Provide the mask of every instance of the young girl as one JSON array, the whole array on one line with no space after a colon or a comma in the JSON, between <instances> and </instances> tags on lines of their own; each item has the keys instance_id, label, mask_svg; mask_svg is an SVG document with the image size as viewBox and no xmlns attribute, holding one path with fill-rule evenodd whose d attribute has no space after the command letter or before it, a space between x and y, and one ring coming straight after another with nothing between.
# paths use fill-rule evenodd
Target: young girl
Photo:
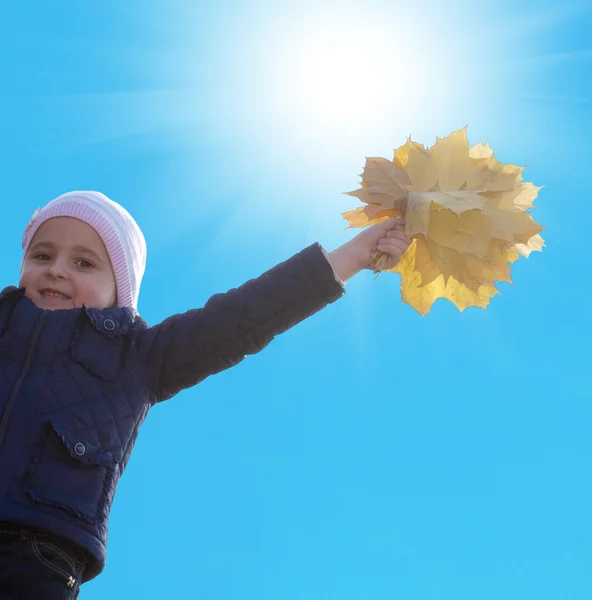
<instances>
[{"instance_id":1,"label":"young girl","mask_svg":"<svg viewBox=\"0 0 592 600\"><path fill-rule=\"evenodd\" d=\"M258 277L229 292L212 296L203 308L170 317L150 328L135 310L146 261L146 245L140 229L126 210L98 192L70 192L36 210L22 237L24 253L19 287L6 287L0 294L0 598L76 599L81 583L96 577L105 565L108 516L118 482L129 459L140 426L150 407L261 350L276 336L343 295L345 281L363 268L370 268L371 254L377 249L390 256L386 269L395 265L409 244L402 220L390 219L366 229L329 255L316 243Z\"/></svg>"}]
</instances>

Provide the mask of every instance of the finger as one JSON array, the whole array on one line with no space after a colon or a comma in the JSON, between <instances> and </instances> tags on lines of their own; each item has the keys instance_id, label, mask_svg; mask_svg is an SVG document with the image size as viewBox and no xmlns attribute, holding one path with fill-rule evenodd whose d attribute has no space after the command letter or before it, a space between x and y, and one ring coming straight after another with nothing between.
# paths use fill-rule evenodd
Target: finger
<instances>
[{"instance_id":1,"label":"finger","mask_svg":"<svg viewBox=\"0 0 592 600\"><path fill-rule=\"evenodd\" d=\"M404 226L406 222L404 218L397 218L393 217L381 222L389 229L396 227Z\"/></svg>"},{"instance_id":2,"label":"finger","mask_svg":"<svg viewBox=\"0 0 592 600\"><path fill-rule=\"evenodd\" d=\"M396 243L394 244L400 244L406 247L410 245L412 243L411 242L408 238L404 237L390 237L386 238L380 239L378 243L389 245L388 244Z\"/></svg>"},{"instance_id":3,"label":"finger","mask_svg":"<svg viewBox=\"0 0 592 600\"><path fill-rule=\"evenodd\" d=\"M400 255L404 253L410 245L400 240L390 240L389 242L379 243L377 246L377 250L384 252L392 256L396 255Z\"/></svg>"},{"instance_id":4,"label":"finger","mask_svg":"<svg viewBox=\"0 0 592 600\"><path fill-rule=\"evenodd\" d=\"M406 240L404 241L410 242L410 240L404 231L397 229L396 230L392 230L386 233L385 237L388 238Z\"/></svg>"},{"instance_id":5,"label":"finger","mask_svg":"<svg viewBox=\"0 0 592 600\"><path fill-rule=\"evenodd\" d=\"M384 245L389 246L393 246L402 250L406 250L409 246L409 243L404 240L390 240Z\"/></svg>"},{"instance_id":6,"label":"finger","mask_svg":"<svg viewBox=\"0 0 592 600\"><path fill-rule=\"evenodd\" d=\"M382 237L386 236L390 232L394 231L405 232L405 220L396 218L390 218L375 225L375 232Z\"/></svg>"},{"instance_id":7,"label":"finger","mask_svg":"<svg viewBox=\"0 0 592 600\"><path fill-rule=\"evenodd\" d=\"M401 226L398 225L394 227L389 229L386 233L396 232L400 232L405 233L405 225Z\"/></svg>"},{"instance_id":8,"label":"finger","mask_svg":"<svg viewBox=\"0 0 592 600\"><path fill-rule=\"evenodd\" d=\"M389 230L394 231L403 231L403 233L406 229L406 225L405 223L399 224L401 223L394 224L396 225Z\"/></svg>"},{"instance_id":9,"label":"finger","mask_svg":"<svg viewBox=\"0 0 592 600\"><path fill-rule=\"evenodd\" d=\"M406 243L410 243L411 241L404 232L398 231L392 231L387 233L378 240L380 242L388 242L392 240L398 240L406 242Z\"/></svg>"}]
</instances>

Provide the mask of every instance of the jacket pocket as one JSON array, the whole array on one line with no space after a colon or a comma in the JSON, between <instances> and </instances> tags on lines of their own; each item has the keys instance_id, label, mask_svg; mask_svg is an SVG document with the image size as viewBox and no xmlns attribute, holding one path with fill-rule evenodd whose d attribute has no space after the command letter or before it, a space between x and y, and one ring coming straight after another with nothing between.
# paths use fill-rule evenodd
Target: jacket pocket
<instances>
[{"instance_id":1,"label":"jacket pocket","mask_svg":"<svg viewBox=\"0 0 592 600\"><path fill-rule=\"evenodd\" d=\"M105 318L100 320L95 310L86 308L86 312L82 312L73 332L70 344L70 357L95 376L108 382L114 382L123 370L130 342L130 336L125 333L125 328L121 328L115 319Z\"/></svg>"},{"instance_id":2,"label":"jacket pocket","mask_svg":"<svg viewBox=\"0 0 592 600\"><path fill-rule=\"evenodd\" d=\"M81 438L77 432L63 428L53 423L47 423L45 433L37 449L25 478L25 493L31 500L63 510L91 523L95 523L106 515L112 500L119 466L119 457L103 449L100 444Z\"/></svg>"}]
</instances>

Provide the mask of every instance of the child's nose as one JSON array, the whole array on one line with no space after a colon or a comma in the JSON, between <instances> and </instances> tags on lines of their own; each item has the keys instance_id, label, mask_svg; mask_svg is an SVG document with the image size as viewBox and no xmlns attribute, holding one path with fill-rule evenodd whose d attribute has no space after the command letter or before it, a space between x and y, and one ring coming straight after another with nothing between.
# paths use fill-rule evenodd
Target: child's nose
<instances>
[{"instance_id":1,"label":"child's nose","mask_svg":"<svg viewBox=\"0 0 592 600\"><path fill-rule=\"evenodd\" d=\"M57 277L65 277L67 273L66 265L64 260L58 259L54 259L49 266L49 272L52 276Z\"/></svg>"}]
</instances>

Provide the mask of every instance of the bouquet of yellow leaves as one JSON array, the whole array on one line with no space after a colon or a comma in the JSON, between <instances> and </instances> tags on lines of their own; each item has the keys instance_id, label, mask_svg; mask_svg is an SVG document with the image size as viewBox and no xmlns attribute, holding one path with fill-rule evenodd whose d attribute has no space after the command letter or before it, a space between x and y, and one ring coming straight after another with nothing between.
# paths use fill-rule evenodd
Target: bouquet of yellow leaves
<instances>
[{"instance_id":1,"label":"bouquet of yellow leaves","mask_svg":"<svg viewBox=\"0 0 592 600\"><path fill-rule=\"evenodd\" d=\"M422 315L427 314L436 298L447 298L462 311L469 306L486 307L493 296L499 293L493 281L511 282L509 265L534 250L541 250L545 243L539 234L544 228L536 223L528 211L541 188L522 180L523 167L499 163L489 145L479 143L469 148L465 127L436 142L430 149L410 140L396 150L392 161L382 158L367 158L360 189L346 193L359 199L367 205L342 214L351 227L365 227L392 217L406 217L406 235L413 240L396 267L385 270L401 274L401 298ZM381 272L387 256L377 251L373 257L374 271Z\"/></svg>"}]
</instances>

